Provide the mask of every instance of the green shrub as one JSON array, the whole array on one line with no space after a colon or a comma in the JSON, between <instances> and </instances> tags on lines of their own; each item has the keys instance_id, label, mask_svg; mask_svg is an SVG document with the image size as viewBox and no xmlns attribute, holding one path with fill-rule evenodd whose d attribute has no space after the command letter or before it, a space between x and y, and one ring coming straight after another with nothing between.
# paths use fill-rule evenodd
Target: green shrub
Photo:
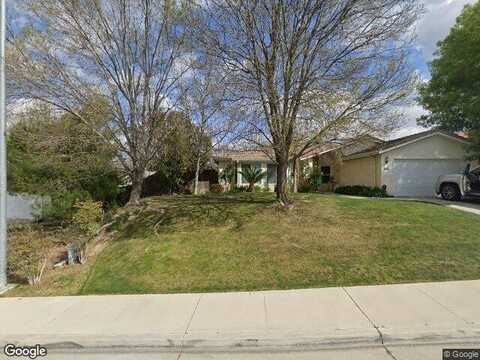
<instances>
[{"instance_id":1,"label":"green shrub","mask_svg":"<svg viewBox=\"0 0 480 360\"><path fill-rule=\"evenodd\" d=\"M82 109L78 109L89 122L89 127L70 114L60 116L49 107L41 105L31 107L15 121L9 129L7 142L8 152L8 189L12 192L36 195L51 199L48 204L44 204L39 219L51 223L69 224L75 211L73 205L80 200L92 199L103 202L106 207L114 202L117 198L122 178L114 164L115 152L111 145L104 143L102 133L110 117L109 104L102 98L95 97L88 100L88 104ZM92 131L91 125L95 125L95 131Z\"/></svg>"},{"instance_id":2,"label":"green shrub","mask_svg":"<svg viewBox=\"0 0 480 360\"><path fill-rule=\"evenodd\" d=\"M310 191L317 191L324 182L323 181L323 175L319 167L313 167L307 175L307 181L310 186Z\"/></svg>"},{"instance_id":3,"label":"green shrub","mask_svg":"<svg viewBox=\"0 0 480 360\"><path fill-rule=\"evenodd\" d=\"M253 166L249 165L244 167L243 167L240 173L242 175L243 179L249 183L247 190L249 192L253 192L255 189L255 184L260 182L261 180L267 176L267 172L264 172L261 168L257 168Z\"/></svg>"},{"instance_id":4,"label":"green shrub","mask_svg":"<svg viewBox=\"0 0 480 360\"><path fill-rule=\"evenodd\" d=\"M345 195L365 197L373 197L384 198L389 197L386 190L386 187L378 188L380 187L370 187L364 186L357 185L353 186L349 186L339 187L335 189L335 193Z\"/></svg>"},{"instance_id":5,"label":"green shrub","mask_svg":"<svg viewBox=\"0 0 480 360\"><path fill-rule=\"evenodd\" d=\"M247 192L248 188L248 186L234 186L234 188L233 186L229 192L232 193L240 193Z\"/></svg>"},{"instance_id":6,"label":"green shrub","mask_svg":"<svg viewBox=\"0 0 480 360\"><path fill-rule=\"evenodd\" d=\"M193 193L191 189L186 186L184 186L180 189L180 193L186 195L192 195Z\"/></svg>"},{"instance_id":7,"label":"green shrub","mask_svg":"<svg viewBox=\"0 0 480 360\"><path fill-rule=\"evenodd\" d=\"M77 202L74 206L76 211L72 219L74 225L82 232L89 236L94 236L100 228L103 215L103 208L101 202L97 202L89 200Z\"/></svg>"},{"instance_id":8,"label":"green shrub","mask_svg":"<svg viewBox=\"0 0 480 360\"><path fill-rule=\"evenodd\" d=\"M70 223L76 211L74 205L80 201L84 201L90 199L90 195L84 191L60 191L50 197L50 201L42 207L41 211L40 220L51 223L59 223L61 224Z\"/></svg>"},{"instance_id":9,"label":"green shrub","mask_svg":"<svg viewBox=\"0 0 480 360\"><path fill-rule=\"evenodd\" d=\"M256 185L255 187L254 185L253 192L263 192L263 188L260 186Z\"/></svg>"},{"instance_id":10,"label":"green shrub","mask_svg":"<svg viewBox=\"0 0 480 360\"><path fill-rule=\"evenodd\" d=\"M298 192L303 193L308 193L313 192L313 188L311 184L309 182L305 182L301 184L300 185L298 188Z\"/></svg>"},{"instance_id":11,"label":"green shrub","mask_svg":"<svg viewBox=\"0 0 480 360\"><path fill-rule=\"evenodd\" d=\"M31 285L35 284L40 282L47 264L49 252L51 245L47 237L27 226L17 230L9 232L9 250L8 269L10 276L17 280L26 281Z\"/></svg>"},{"instance_id":12,"label":"green shrub","mask_svg":"<svg viewBox=\"0 0 480 360\"><path fill-rule=\"evenodd\" d=\"M224 188L223 185L219 184L211 184L210 187L210 192L213 193L218 193L216 194L222 193L224 192Z\"/></svg>"},{"instance_id":13,"label":"green shrub","mask_svg":"<svg viewBox=\"0 0 480 360\"><path fill-rule=\"evenodd\" d=\"M325 184L328 184L334 180L330 175L326 175L322 173L321 168L317 167L312 168L307 170L304 174L304 179L303 183L299 187L299 192L307 193L310 192L317 192L322 191L322 188L325 188Z\"/></svg>"},{"instance_id":14,"label":"green shrub","mask_svg":"<svg viewBox=\"0 0 480 360\"><path fill-rule=\"evenodd\" d=\"M237 170L235 165L233 162L229 162L225 168L220 172L219 176L219 180L220 180L227 184L234 184Z\"/></svg>"}]
</instances>

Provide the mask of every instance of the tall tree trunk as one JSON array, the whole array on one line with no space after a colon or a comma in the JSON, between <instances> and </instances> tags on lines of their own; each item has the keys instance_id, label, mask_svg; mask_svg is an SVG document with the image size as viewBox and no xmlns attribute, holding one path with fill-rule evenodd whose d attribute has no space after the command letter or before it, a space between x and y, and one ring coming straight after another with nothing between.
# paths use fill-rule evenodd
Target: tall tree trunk
<instances>
[{"instance_id":1,"label":"tall tree trunk","mask_svg":"<svg viewBox=\"0 0 480 360\"><path fill-rule=\"evenodd\" d=\"M277 199L283 206L288 206L290 203L287 192L287 179L288 161L283 159L277 159L277 185L276 189Z\"/></svg>"},{"instance_id":2,"label":"tall tree trunk","mask_svg":"<svg viewBox=\"0 0 480 360\"><path fill-rule=\"evenodd\" d=\"M142 169L136 169L132 175L132 186L129 201L127 205L131 206L132 205L138 205L142 194L143 186L144 174L144 170Z\"/></svg>"},{"instance_id":3,"label":"tall tree trunk","mask_svg":"<svg viewBox=\"0 0 480 360\"><path fill-rule=\"evenodd\" d=\"M199 181L200 165L200 155L198 155L197 158L195 176L194 183L194 187L193 191L194 195L198 195L198 185Z\"/></svg>"}]
</instances>

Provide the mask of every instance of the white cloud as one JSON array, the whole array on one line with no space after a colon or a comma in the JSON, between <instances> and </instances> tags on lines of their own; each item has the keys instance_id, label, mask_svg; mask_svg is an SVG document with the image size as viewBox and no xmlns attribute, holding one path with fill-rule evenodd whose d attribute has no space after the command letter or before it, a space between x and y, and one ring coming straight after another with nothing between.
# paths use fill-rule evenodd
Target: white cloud
<instances>
[{"instance_id":1,"label":"white cloud","mask_svg":"<svg viewBox=\"0 0 480 360\"><path fill-rule=\"evenodd\" d=\"M417 25L417 32L418 38L417 42L419 49L422 53L426 61L430 61L433 57L433 55L437 48L436 46L437 42L444 39L448 34L450 29L455 23L456 19L466 4L472 3L476 0L423 0L425 7L425 13L419 21Z\"/></svg>"},{"instance_id":2,"label":"white cloud","mask_svg":"<svg viewBox=\"0 0 480 360\"><path fill-rule=\"evenodd\" d=\"M462 11L465 5L473 3L477 0L422 0L425 7L425 12L418 22L416 27L417 37L417 46L422 55L425 62L431 61L437 48L437 42L444 39L448 34L451 28ZM417 119L428 112L419 105L409 105L399 109L404 115L404 126L392 134L390 138L398 138L427 130L417 124ZM422 74L421 78L424 82L426 74Z\"/></svg>"},{"instance_id":3,"label":"white cloud","mask_svg":"<svg viewBox=\"0 0 480 360\"><path fill-rule=\"evenodd\" d=\"M417 120L419 117L428 113L422 106L418 105L410 105L396 109L403 114L403 126L397 130L393 132L390 136L391 139L394 139L410 135L428 130L421 126L417 125Z\"/></svg>"},{"instance_id":4,"label":"white cloud","mask_svg":"<svg viewBox=\"0 0 480 360\"><path fill-rule=\"evenodd\" d=\"M18 99L16 100L8 103L7 106L6 111L7 109L7 114L10 115L14 116L23 114L34 107L35 107L36 103L35 100L25 99Z\"/></svg>"},{"instance_id":5,"label":"white cloud","mask_svg":"<svg viewBox=\"0 0 480 360\"><path fill-rule=\"evenodd\" d=\"M427 128L422 127L415 125L416 126L412 126L404 127L392 133L389 138L391 140L400 138L419 133L428 130Z\"/></svg>"}]
</instances>

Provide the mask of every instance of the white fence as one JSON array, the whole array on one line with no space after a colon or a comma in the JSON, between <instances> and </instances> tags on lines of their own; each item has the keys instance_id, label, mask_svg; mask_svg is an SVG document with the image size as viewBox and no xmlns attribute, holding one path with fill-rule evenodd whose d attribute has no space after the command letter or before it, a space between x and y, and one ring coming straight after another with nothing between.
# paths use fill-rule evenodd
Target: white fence
<instances>
[{"instance_id":1,"label":"white fence","mask_svg":"<svg viewBox=\"0 0 480 360\"><path fill-rule=\"evenodd\" d=\"M33 221L37 215L39 215L41 211L41 207L47 200L39 196L30 195L22 194L15 194L9 193L7 196L7 219L11 221Z\"/></svg>"}]
</instances>

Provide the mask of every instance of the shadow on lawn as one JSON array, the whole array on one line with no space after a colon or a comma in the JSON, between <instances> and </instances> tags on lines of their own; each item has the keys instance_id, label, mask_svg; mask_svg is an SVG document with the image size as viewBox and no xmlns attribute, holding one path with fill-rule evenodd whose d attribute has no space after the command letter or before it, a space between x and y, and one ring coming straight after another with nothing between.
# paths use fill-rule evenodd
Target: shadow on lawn
<instances>
[{"instance_id":1,"label":"shadow on lawn","mask_svg":"<svg viewBox=\"0 0 480 360\"><path fill-rule=\"evenodd\" d=\"M118 231L119 235L116 240L124 240L133 238L146 237L150 235L164 233L181 230L182 226L188 227L190 232L195 226L222 226L229 225L236 230L240 230L246 222L259 211L275 204L275 197L271 194L227 194L223 195L185 196L154 197L144 199L142 205L125 211L118 216L115 223L111 226L111 231Z\"/></svg>"}]
</instances>

